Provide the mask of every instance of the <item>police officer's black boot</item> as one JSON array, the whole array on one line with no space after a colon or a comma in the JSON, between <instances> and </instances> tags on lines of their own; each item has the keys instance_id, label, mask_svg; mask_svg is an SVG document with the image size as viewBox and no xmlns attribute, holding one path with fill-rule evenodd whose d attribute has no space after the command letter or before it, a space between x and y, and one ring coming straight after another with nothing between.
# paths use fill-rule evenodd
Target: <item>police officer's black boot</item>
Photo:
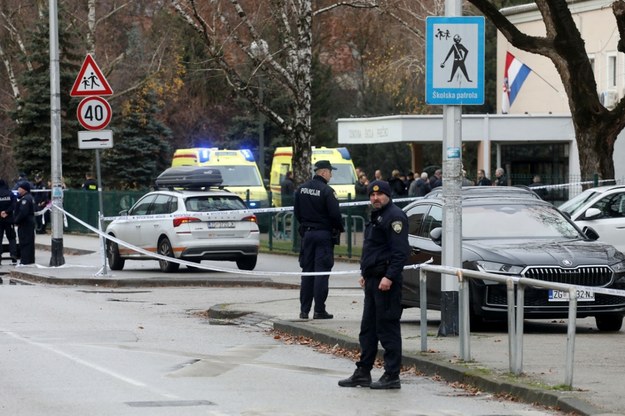
<instances>
[{"instance_id":1,"label":"police officer's black boot","mask_svg":"<svg viewBox=\"0 0 625 416\"><path fill-rule=\"evenodd\" d=\"M400 389L401 387L400 379L398 374L393 374L385 372L379 380L370 384L370 389Z\"/></svg>"},{"instance_id":2,"label":"police officer's black boot","mask_svg":"<svg viewBox=\"0 0 625 416\"><path fill-rule=\"evenodd\" d=\"M353 375L346 379L340 380L338 383L339 386L344 387L355 387L359 386L364 387L369 387L371 383L371 377L370 372L360 367L359 367L354 371Z\"/></svg>"}]
</instances>

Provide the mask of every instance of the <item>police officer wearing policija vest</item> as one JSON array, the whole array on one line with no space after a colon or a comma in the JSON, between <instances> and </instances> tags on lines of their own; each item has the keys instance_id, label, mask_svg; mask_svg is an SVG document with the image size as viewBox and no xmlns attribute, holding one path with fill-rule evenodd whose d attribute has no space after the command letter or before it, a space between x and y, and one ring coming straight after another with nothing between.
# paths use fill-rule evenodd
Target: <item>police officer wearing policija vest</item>
<instances>
[{"instance_id":1,"label":"police officer wearing policija vest","mask_svg":"<svg viewBox=\"0 0 625 416\"><path fill-rule=\"evenodd\" d=\"M294 214L299 223L299 231L302 241L299 258L300 266L303 272L330 272L334 264L334 244L338 244L340 233L344 231L338 200L335 192L328 184L334 169L328 160L320 160L315 163L314 168L315 174L313 178L300 186L295 192L294 209ZM330 319L334 317L327 312L325 303L328 295L328 287L329 275L317 275L301 276L300 303L300 319L307 319L314 299L314 319Z\"/></svg>"},{"instance_id":2,"label":"police officer wearing policija vest","mask_svg":"<svg viewBox=\"0 0 625 416\"><path fill-rule=\"evenodd\" d=\"M400 324L402 309L401 301L402 283L402 271L410 250L408 239L408 219L404 212L391 201L391 188L387 182L377 180L370 183L368 191L372 208L370 221L366 226L362 255L360 263L361 275L359 282L364 289L365 297L359 337L361 351L356 370L349 378L339 381L339 387L369 387L373 389L401 389L399 377L402 353L402 342ZM384 349L384 373L378 381L371 382L371 371L378 351L378 340Z\"/></svg>"},{"instance_id":3,"label":"police officer wearing policija vest","mask_svg":"<svg viewBox=\"0 0 625 416\"><path fill-rule=\"evenodd\" d=\"M30 193L31 187L28 181L23 181L18 184L18 191L20 198L18 202L14 221L18 228L18 236L20 248L20 263L24 265L35 263L35 220L34 216L35 210L35 206L34 199Z\"/></svg>"}]
</instances>

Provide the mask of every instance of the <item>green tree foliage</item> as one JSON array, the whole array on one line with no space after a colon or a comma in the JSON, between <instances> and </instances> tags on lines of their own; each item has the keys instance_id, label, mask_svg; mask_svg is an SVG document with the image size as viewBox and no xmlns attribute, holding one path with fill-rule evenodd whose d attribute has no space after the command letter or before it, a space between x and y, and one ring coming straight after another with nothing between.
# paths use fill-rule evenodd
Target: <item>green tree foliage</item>
<instances>
[{"instance_id":1,"label":"green tree foliage","mask_svg":"<svg viewBox=\"0 0 625 416\"><path fill-rule=\"evenodd\" d=\"M32 71L25 71L21 74L24 96L17 100L17 106L12 115L17 124L15 131L13 147L18 169L32 176L36 172L42 172L47 179L50 172L51 133L50 120L50 101L49 32L48 16L46 14L36 21L35 27L28 38L27 48L30 52L29 58L32 64ZM78 100L72 99L69 94L79 69L79 58L74 51L77 34L66 28L61 19L59 27L60 69L62 149L63 173L68 184L80 184L85 172L91 166L92 152L78 149L77 133L80 127L75 116Z\"/></svg>"},{"instance_id":2,"label":"green tree foliage","mask_svg":"<svg viewBox=\"0 0 625 416\"><path fill-rule=\"evenodd\" d=\"M104 152L102 160L102 175L104 179L104 184L107 188L122 189L144 189L153 185L156 177L170 165L172 152L169 143L171 131L156 117L160 110L159 103L153 85L148 85L132 99L126 102L121 112L116 118L122 121L113 129L115 146Z\"/></svg>"}]
</instances>

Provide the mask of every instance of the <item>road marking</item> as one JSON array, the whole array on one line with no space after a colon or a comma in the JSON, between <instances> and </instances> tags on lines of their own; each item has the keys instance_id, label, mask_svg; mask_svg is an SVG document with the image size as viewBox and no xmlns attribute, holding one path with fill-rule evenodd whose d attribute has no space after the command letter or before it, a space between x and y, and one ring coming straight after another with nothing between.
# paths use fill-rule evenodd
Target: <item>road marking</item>
<instances>
[{"instance_id":1,"label":"road marking","mask_svg":"<svg viewBox=\"0 0 625 416\"><path fill-rule=\"evenodd\" d=\"M60 350L48 344L32 341L19 335L15 332L2 330L2 332L14 338L15 339L30 345L36 347L46 350L66 358L72 361L117 379L133 386L146 388L165 397L172 399L181 399L178 396L157 390L140 381L130 378L96 364L94 364L78 357Z\"/></svg>"}]
</instances>

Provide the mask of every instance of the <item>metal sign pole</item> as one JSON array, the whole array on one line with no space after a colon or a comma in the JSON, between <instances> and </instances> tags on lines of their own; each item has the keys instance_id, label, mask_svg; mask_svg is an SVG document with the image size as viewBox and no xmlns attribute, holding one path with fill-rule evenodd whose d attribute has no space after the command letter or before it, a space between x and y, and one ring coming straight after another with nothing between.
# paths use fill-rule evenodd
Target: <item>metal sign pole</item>
<instances>
[{"instance_id":1,"label":"metal sign pole","mask_svg":"<svg viewBox=\"0 0 625 416\"><path fill-rule=\"evenodd\" d=\"M99 214L98 217L98 228L102 233L103 229L103 219L104 215L103 206L102 190L101 171L100 159L99 150L95 148L96 166L96 170L98 189ZM100 275L107 276L107 266L106 243L106 238L103 236L101 236L101 247L103 255L103 265L101 271L97 274Z\"/></svg>"},{"instance_id":2,"label":"metal sign pole","mask_svg":"<svg viewBox=\"0 0 625 416\"><path fill-rule=\"evenodd\" d=\"M442 151L443 167L443 231L442 264L451 267L462 267L462 260L461 183L462 155L461 125L462 107L459 105L443 106L443 147ZM445 275L441 277L441 321L438 332L440 336L459 335L459 301L458 282L455 276ZM445 0L445 16L462 16L462 2L458 0Z\"/></svg>"}]
</instances>

